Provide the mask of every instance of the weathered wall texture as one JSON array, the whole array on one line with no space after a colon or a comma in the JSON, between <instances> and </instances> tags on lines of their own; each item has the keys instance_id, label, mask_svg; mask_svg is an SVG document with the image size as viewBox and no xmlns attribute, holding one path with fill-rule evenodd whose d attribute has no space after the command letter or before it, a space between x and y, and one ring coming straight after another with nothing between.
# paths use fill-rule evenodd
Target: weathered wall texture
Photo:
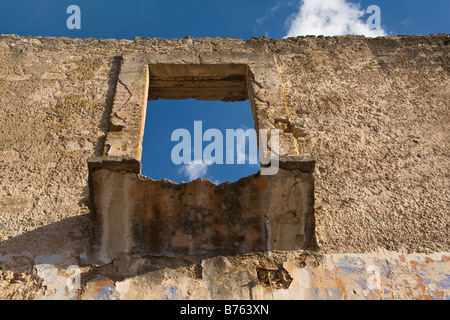
<instances>
[{"instance_id":1,"label":"weathered wall texture","mask_svg":"<svg viewBox=\"0 0 450 320\"><path fill-rule=\"evenodd\" d=\"M280 40L257 38L247 40L210 38L110 40L0 36L0 225L0 299L76 298L229 299L275 298L280 299L449 299L450 262L449 219L450 198L449 191L450 63L448 34L367 39L363 37L303 37ZM109 155L106 140L116 143L120 153L124 136L135 141L131 149L135 158L140 159L139 138L142 122L120 122L114 115L123 106L120 97L139 106L146 98L146 83L132 100L127 94L126 80L140 82L131 72L128 78L119 71L130 61L130 57L141 63L210 64L247 64L250 69L250 95L257 128L279 128L284 131L280 137L282 155L313 156L316 160L314 184L315 250L250 252L245 254L165 257L121 254L107 265L97 266L85 261L93 233L91 220L87 158ZM80 266L81 281L79 290L68 290L68 281L74 274L71 265ZM140 121L146 112L130 105L125 107ZM273 292L267 285L267 272L272 274ZM114 135L126 134L114 141Z\"/></svg>"},{"instance_id":2,"label":"weathered wall texture","mask_svg":"<svg viewBox=\"0 0 450 320\"><path fill-rule=\"evenodd\" d=\"M281 250L315 249L314 235L313 200L313 179L310 172L304 172L298 169L290 170L279 168L277 175L266 176L258 174L243 178L236 182L217 185L205 179L201 179L188 183L177 184L167 180L156 181L134 174L102 168L92 171L92 188L94 193L92 199L95 204L95 212L91 260L95 263L109 263L123 253L138 253L142 255L167 256L222 254L226 255Z\"/></svg>"},{"instance_id":3,"label":"weathered wall texture","mask_svg":"<svg viewBox=\"0 0 450 320\"><path fill-rule=\"evenodd\" d=\"M319 246L325 250L335 252L370 251L379 248L425 252L448 250L449 238L450 165L448 148L450 140L450 72L449 38L445 37L413 37L366 40L342 37L311 41L307 39L293 40L297 47L285 55L279 55L280 69L285 89L286 100L293 120L301 123L307 135L298 141L301 152L313 155L317 160L316 201L317 237Z\"/></svg>"}]
</instances>

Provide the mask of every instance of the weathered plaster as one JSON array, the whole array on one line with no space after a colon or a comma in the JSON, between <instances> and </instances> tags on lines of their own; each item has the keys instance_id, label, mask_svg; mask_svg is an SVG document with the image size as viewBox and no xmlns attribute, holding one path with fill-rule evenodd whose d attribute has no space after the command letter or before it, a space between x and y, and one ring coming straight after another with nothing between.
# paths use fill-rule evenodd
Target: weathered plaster
<instances>
[{"instance_id":1,"label":"weathered plaster","mask_svg":"<svg viewBox=\"0 0 450 320\"><path fill-rule=\"evenodd\" d=\"M336 37L301 37L278 40L259 37L247 40L211 38L108 40L0 36L0 225L0 295L5 299L138 297L143 298L272 298L272 291L259 282L257 270L270 270L281 276L273 293L274 298L349 299L448 299L449 255L449 152L449 35L366 38L354 36ZM145 115L147 65L158 64L244 64L248 66L248 92L257 128L281 128L281 155L313 156L316 161L314 172L314 234L319 249L312 251L272 251L230 255L159 257L152 256L120 255L109 264L101 266L84 263L86 250L95 236L92 221L96 213L91 212L88 159L108 155L108 140L119 151L120 141L130 141L128 159L113 168L139 174L140 141ZM82 288L74 295L62 287L70 265L80 266ZM368 289L368 281L377 266L381 272L381 289ZM121 105L129 122L110 119ZM119 241L117 252L130 248ZM45 260L36 257L65 257ZM131 83L130 95L125 88ZM126 73L128 62L132 72Z\"/></svg>"},{"instance_id":2,"label":"weathered plaster","mask_svg":"<svg viewBox=\"0 0 450 320\"><path fill-rule=\"evenodd\" d=\"M314 249L313 180L311 173L314 169L313 160L291 157L289 162L281 161L281 167L276 175L266 176L258 174L241 179L236 182L217 185L205 179L201 179L188 183L177 184L167 180L156 181L136 174L120 170L111 170L112 159L107 158L106 170L100 167L90 173L91 198L94 215L93 222L92 261L96 263L109 263L123 253L139 253L145 255L169 256L258 252L270 250L287 250ZM93 159L94 163L98 164L99 159ZM119 163L123 163L122 159L116 158Z\"/></svg>"}]
</instances>

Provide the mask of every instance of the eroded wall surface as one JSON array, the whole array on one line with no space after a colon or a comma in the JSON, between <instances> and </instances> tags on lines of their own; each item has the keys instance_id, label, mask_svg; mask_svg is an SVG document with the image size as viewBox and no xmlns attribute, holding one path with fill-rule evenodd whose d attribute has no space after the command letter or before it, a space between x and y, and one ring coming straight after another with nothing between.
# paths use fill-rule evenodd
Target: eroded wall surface
<instances>
[{"instance_id":1,"label":"eroded wall surface","mask_svg":"<svg viewBox=\"0 0 450 320\"><path fill-rule=\"evenodd\" d=\"M109 263L123 253L175 257L185 255L225 255L278 250L292 251L296 250L315 249L313 206L313 178L308 171L279 169L276 175L268 176L257 174L243 178L235 182L217 185L205 179L198 179L192 182L179 184L166 180L157 181L132 173L99 168L91 174L95 215L93 225L90 261L100 264Z\"/></svg>"},{"instance_id":2,"label":"eroded wall surface","mask_svg":"<svg viewBox=\"0 0 450 320\"><path fill-rule=\"evenodd\" d=\"M279 57L280 73L283 78L286 100L293 121L301 123L305 136L297 140L300 151L312 155L317 159L316 182L316 207L317 239L320 247L335 252L370 251L380 247L392 250L406 249L412 251L427 252L447 250L449 242L449 208L450 190L448 145L450 128L449 51L448 37L427 37L388 38L367 40L342 37L328 38L312 42L307 39L292 40L299 48Z\"/></svg>"},{"instance_id":3,"label":"eroded wall surface","mask_svg":"<svg viewBox=\"0 0 450 320\"><path fill-rule=\"evenodd\" d=\"M247 40L210 38L110 40L0 36L0 293L1 299L84 298L219 299L253 299L268 298L285 299L449 299L449 151L449 35L413 36L367 39L363 37L303 37L280 40L257 38ZM116 84L124 57L157 57L159 62L175 63L181 57L194 64L228 62L247 63L265 58L252 66L256 81L253 85L255 118L261 128L281 128L282 153L315 157L314 207L316 250L276 251L230 255L159 257L121 254L107 265L87 264L84 259L92 237L87 158L103 155L116 93L121 87ZM267 286L267 272L272 274L273 290Z\"/></svg>"}]
</instances>

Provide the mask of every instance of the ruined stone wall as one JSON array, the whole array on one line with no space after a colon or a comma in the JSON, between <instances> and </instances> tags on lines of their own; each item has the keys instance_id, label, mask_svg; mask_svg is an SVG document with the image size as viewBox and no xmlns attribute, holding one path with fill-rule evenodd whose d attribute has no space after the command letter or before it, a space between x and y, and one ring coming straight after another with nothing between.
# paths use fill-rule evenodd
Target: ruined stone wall
<instances>
[{"instance_id":1,"label":"ruined stone wall","mask_svg":"<svg viewBox=\"0 0 450 320\"><path fill-rule=\"evenodd\" d=\"M317 161L315 186L317 238L320 247L329 252L369 252L381 247L391 250L406 250L412 252L430 252L449 249L449 232L450 168L448 148L450 140L450 74L449 38L444 37L407 37L372 39L340 37L315 39L302 38L288 41L289 53L278 55L279 67L283 82L286 102L292 121L301 123L304 136L297 140L299 152L313 155Z\"/></svg>"},{"instance_id":2,"label":"ruined stone wall","mask_svg":"<svg viewBox=\"0 0 450 320\"><path fill-rule=\"evenodd\" d=\"M0 226L0 299L78 298L102 298L98 291L103 285L111 289L106 296L125 298L228 299L275 298L281 299L386 298L410 299L449 298L449 160L449 35L414 36L368 39L361 37L303 37L280 40L257 38L247 40L211 38L110 40L0 36ZM117 87L117 82L124 58L130 55L160 62L197 64L230 62L252 64L255 78L252 101L257 127L282 129L282 155L312 156L316 159L314 186L315 250L274 251L229 255L159 257L124 254L104 266L85 263L83 256L92 236L87 160L93 156L104 156ZM81 266L81 289L67 293L69 265ZM368 285L374 270L378 270L381 285ZM263 281L269 270L273 276L274 291Z\"/></svg>"},{"instance_id":3,"label":"ruined stone wall","mask_svg":"<svg viewBox=\"0 0 450 320\"><path fill-rule=\"evenodd\" d=\"M114 57L121 52L117 42L84 41L83 43L67 39L21 38L3 35L0 39L0 145L0 244L2 256L2 269L6 272L37 272L33 268L41 256L44 261L55 255L61 255L68 260L65 266L78 263L77 257L88 238L88 207L87 168L86 159L91 156L101 154L103 148L104 134L108 126L108 107L114 94L115 76L118 71L118 63ZM14 284L7 290L2 290L2 298L9 298L21 284L20 280L10 281ZM31 281L24 284L26 290ZM14 276L10 274L5 281Z\"/></svg>"}]
</instances>

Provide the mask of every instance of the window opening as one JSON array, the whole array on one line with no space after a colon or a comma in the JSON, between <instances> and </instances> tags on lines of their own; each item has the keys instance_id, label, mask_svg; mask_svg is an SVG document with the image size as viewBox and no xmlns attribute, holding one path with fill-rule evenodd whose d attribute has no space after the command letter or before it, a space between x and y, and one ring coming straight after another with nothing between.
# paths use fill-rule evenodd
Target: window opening
<instances>
[{"instance_id":1,"label":"window opening","mask_svg":"<svg viewBox=\"0 0 450 320\"><path fill-rule=\"evenodd\" d=\"M198 178L205 178L217 184L227 181L234 182L241 178L257 173L260 169L258 157L256 134L249 100L234 102L212 101L203 101L192 99L170 100L162 99L149 101L147 107L145 127L143 142L142 167L142 174L155 180L168 179L177 183L192 181ZM178 140L172 141L172 136L179 128L187 131L189 135L178 136ZM177 164L177 156L186 160L188 156L192 162ZM190 156L185 154L190 152ZM171 155L175 154L175 158Z\"/></svg>"}]
</instances>

